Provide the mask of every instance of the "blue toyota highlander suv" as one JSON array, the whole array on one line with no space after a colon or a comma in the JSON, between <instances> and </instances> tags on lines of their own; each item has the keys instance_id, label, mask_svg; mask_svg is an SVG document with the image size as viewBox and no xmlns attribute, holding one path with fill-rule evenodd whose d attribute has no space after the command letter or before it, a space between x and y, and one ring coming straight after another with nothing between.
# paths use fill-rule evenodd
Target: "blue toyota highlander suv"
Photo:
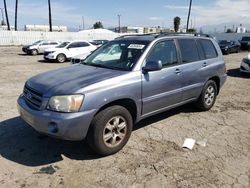
<instances>
[{"instance_id":1,"label":"blue toyota highlander suv","mask_svg":"<svg viewBox=\"0 0 250 188\"><path fill-rule=\"evenodd\" d=\"M212 39L207 37L169 34L151 34L153 35L130 36L121 37L107 43L95 51L79 64L46 72L31 78L26 82L22 93L18 99L18 107L21 118L39 132L55 137L68 140L81 140L86 139L91 148L99 154L104 156L118 152L127 143L134 125L139 121L147 117L190 102L195 102L197 107L203 111L209 110L214 104L217 96L226 79L226 70L224 60L218 44Z\"/></svg>"}]
</instances>

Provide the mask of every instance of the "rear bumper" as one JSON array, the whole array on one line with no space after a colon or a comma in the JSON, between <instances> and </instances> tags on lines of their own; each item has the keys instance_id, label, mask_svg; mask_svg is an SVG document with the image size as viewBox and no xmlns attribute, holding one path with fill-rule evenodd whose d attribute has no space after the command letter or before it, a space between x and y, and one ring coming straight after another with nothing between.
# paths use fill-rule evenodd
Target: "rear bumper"
<instances>
[{"instance_id":1,"label":"rear bumper","mask_svg":"<svg viewBox=\"0 0 250 188\"><path fill-rule=\"evenodd\" d=\"M31 109L26 103L23 97L19 96L17 103L19 113L22 119L31 126L37 131L44 134L65 140L82 140L86 137L90 124L95 113L95 110L86 111L82 112L74 113L61 113L44 110L40 111Z\"/></svg>"},{"instance_id":2,"label":"rear bumper","mask_svg":"<svg viewBox=\"0 0 250 188\"><path fill-rule=\"evenodd\" d=\"M225 83L227 78L227 74L224 74L224 75L220 77L220 89Z\"/></svg>"}]
</instances>

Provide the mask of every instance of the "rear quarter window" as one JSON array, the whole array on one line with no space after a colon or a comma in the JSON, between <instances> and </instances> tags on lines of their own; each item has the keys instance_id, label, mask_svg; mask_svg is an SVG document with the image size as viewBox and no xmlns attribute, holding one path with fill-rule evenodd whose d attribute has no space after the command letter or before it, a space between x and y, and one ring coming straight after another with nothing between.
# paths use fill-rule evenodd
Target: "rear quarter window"
<instances>
[{"instance_id":1,"label":"rear quarter window","mask_svg":"<svg viewBox=\"0 0 250 188\"><path fill-rule=\"evenodd\" d=\"M214 43L213 45L212 41L204 39L200 39L199 41L202 48L204 52L206 59L216 58L218 55L218 54L215 47L214 48Z\"/></svg>"}]
</instances>

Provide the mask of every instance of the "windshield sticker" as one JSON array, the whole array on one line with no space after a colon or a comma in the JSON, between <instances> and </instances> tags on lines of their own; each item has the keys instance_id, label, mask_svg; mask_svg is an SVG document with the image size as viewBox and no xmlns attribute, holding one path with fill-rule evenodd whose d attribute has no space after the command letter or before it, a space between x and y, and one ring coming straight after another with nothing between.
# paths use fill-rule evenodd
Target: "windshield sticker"
<instances>
[{"instance_id":1,"label":"windshield sticker","mask_svg":"<svg viewBox=\"0 0 250 188\"><path fill-rule=\"evenodd\" d=\"M130 49L143 49L145 46L146 45L136 44L131 44L127 47Z\"/></svg>"}]
</instances>

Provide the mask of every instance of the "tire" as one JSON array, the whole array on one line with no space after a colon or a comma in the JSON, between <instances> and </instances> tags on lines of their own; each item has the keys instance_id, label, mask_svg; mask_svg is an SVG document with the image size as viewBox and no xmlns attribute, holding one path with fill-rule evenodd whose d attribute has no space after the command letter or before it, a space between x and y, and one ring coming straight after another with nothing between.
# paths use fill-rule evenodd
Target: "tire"
<instances>
[{"instance_id":1,"label":"tire","mask_svg":"<svg viewBox=\"0 0 250 188\"><path fill-rule=\"evenodd\" d=\"M58 54L56 58L57 62L62 63L64 63L66 60L66 56L63 54Z\"/></svg>"},{"instance_id":2,"label":"tire","mask_svg":"<svg viewBox=\"0 0 250 188\"><path fill-rule=\"evenodd\" d=\"M133 123L132 117L128 110L121 106L111 106L101 111L94 117L87 135L87 140L88 144L97 154L101 156L105 156L113 154L117 152L123 148L129 139L132 131ZM120 129L119 127L120 124Z\"/></svg>"},{"instance_id":3,"label":"tire","mask_svg":"<svg viewBox=\"0 0 250 188\"><path fill-rule=\"evenodd\" d=\"M218 93L218 89L216 83L212 80L207 81L207 82L203 88L202 92L197 102L196 101L196 106L199 110L203 111L207 111L211 109L213 106L216 100L216 98Z\"/></svg>"},{"instance_id":4,"label":"tire","mask_svg":"<svg viewBox=\"0 0 250 188\"><path fill-rule=\"evenodd\" d=\"M38 55L38 50L34 49L31 51L31 54L35 56Z\"/></svg>"}]
</instances>

